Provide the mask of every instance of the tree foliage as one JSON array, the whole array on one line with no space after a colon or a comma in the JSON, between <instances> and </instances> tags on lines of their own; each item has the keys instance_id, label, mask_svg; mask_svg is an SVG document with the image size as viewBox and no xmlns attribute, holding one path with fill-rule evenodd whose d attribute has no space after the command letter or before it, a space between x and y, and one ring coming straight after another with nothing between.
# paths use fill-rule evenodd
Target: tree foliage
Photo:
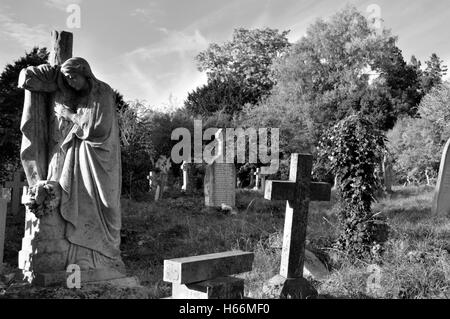
<instances>
[{"instance_id":1,"label":"tree foliage","mask_svg":"<svg viewBox=\"0 0 450 319\"><path fill-rule=\"evenodd\" d=\"M428 61L426 61L426 67L422 75L422 88L423 94L429 93L432 89L434 87L441 85L443 81L442 78L447 74L448 68L444 65L442 60L438 57L436 53L433 53Z\"/></svg>"},{"instance_id":2,"label":"tree foliage","mask_svg":"<svg viewBox=\"0 0 450 319\"><path fill-rule=\"evenodd\" d=\"M418 108L418 114L421 118L413 118L407 117L400 119L392 130L388 132L389 145L390 153L393 154L395 162L394 168L398 176L398 182L403 183L421 183L425 182L429 185L437 175L441 156L443 148L446 142L450 137L450 87L447 83L435 87L423 98Z\"/></svg>"},{"instance_id":3,"label":"tree foliage","mask_svg":"<svg viewBox=\"0 0 450 319\"><path fill-rule=\"evenodd\" d=\"M280 56L290 45L287 38L288 31L279 32L278 30L269 28L249 30L243 28L239 28L234 31L232 40L221 44L211 43L207 49L199 54L196 58L198 67L200 71L206 71L209 84L203 90L199 90L194 98L201 94L206 94L205 100L211 100L215 101L220 99L220 95L212 98L211 95L229 92L237 93L238 98L230 101L237 102L242 101L237 110L245 103L253 103L269 93L274 84L274 80L271 76L271 66L274 59ZM214 102L216 110L220 103ZM227 112L232 113L228 106ZM223 85L219 85L220 81Z\"/></svg>"},{"instance_id":4,"label":"tree foliage","mask_svg":"<svg viewBox=\"0 0 450 319\"><path fill-rule=\"evenodd\" d=\"M245 90L241 83L234 81L236 80L229 79L222 81L223 80L214 79L205 85L196 89L189 94L185 102L185 109L191 114L196 116L199 115L206 117L218 112L222 112L231 115L242 110L243 106L248 103L255 104L258 99L258 94L250 89Z\"/></svg>"},{"instance_id":5,"label":"tree foliage","mask_svg":"<svg viewBox=\"0 0 450 319\"><path fill-rule=\"evenodd\" d=\"M35 66L46 63L49 55L46 48L41 48L35 47L30 52L26 52L24 56L10 64L7 64L0 76L0 144L1 151L0 154L0 175L2 179L7 178L9 174L17 169L20 165L20 148L22 137L20 126L21 119L24 100L24 94L23 90L17 87L19 74L22 69L31 66Z\"/></svg>"},{"instance_id":6,"label":"tree foliage","mask_svg":"<svg viewBox=\"0 0 450 319\"><path fill-rule=\"evenodd\" d=\"M193 123L190 117L182 110L171 113L164 113L152 110L143 101L134 101L129 103L127 108L122 108L119 112L119 120L121 135L122 169L123 193L134 198L138 198L144 193L148 191L148 182L147 177L150 171L155 169L155 164L162 155L170 159L172 147L178 142L170 140L172 132L175 128L184 127L193 132Z\"/></svg>"},{"instance_id":7,"label":"tree foliage","mask_svg":"<svg viewBox=\"0 0 450 319\"><path fill-rule=\"evenodd\" d=\"M274 63L274 77L277 84L273 92L286 102L296 104L301 108L316 143L325 130L356 111L374 118L378 127L384 130L392 127L398 115L404 113L414 113L413 109L418 102L414 88L417 84L416 74L403 60L401 52L395 45L396 39L386 30L379 34L369 26L367 19L355 7L349 6L332 16L328 22L320 19L309 27L306 35L291 47L284 56Z\"/></svg>"}]
</instances>

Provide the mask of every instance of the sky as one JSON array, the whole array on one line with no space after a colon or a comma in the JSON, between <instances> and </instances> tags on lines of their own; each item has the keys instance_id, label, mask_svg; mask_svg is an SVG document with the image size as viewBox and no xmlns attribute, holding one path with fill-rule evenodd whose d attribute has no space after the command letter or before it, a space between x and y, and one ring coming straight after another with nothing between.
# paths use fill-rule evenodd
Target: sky
<instances>
[{"instance_id":1,"label":"sky","mask_svg":"<svg viewBox=\"0 0 450 319\"><path fill-rule=\"evenodd\" d=\"M305 33L308 26L318 18L328 18L347 4L353 4L362 12L369 16L368 7L374 4L379 8L383 26L399 37L398 44L408 62L413 54L423 62L436 52L450 67L450 3L446 0L371 0L367 1L303 0L102 0L0 0L0 68L14 61L35 46L50 46L50 34L52 30L66 30L74 33L74 56L82 56L89 62L96 77L106 82L123 94L126 100L144 100L154 108L164 110L170 104L180 105L192 90L206 83L206 75L197 70L194 57L211 43L221 43L230 40L234 29L239 27L250 28L262 28L267 27L290 31L288 38L292 42L299 40ZM67 12L68 6L75 4L80 8L80 28L66 23L74 11Z\"/></svg>"}]
</instances>

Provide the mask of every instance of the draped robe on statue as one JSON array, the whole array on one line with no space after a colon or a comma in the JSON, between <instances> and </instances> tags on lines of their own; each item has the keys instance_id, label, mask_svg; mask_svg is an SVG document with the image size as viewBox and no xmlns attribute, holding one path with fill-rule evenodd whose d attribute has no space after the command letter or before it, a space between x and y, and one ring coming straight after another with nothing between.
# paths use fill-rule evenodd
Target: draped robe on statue
<instances>
[{"instance_id":1,"label":"draped robe on statue","mask_svg":"<svg viewBox=\"0 0 450 319\"><path fill-rule=\"evenodd\" d=\"M23 134L21 155L25 171L43 171L47 168L46 180L58 182L61 187L61 200L58 212L66 223L65 236L70 244L67 254L67 264L77 264L83 269L118 267L122 268L123 264L120 258L120 249L121 209L120 205L121 183L121 164L118 122L115 107L115 98L112 89L106 84L96 79L84 59L74 58L65 62L61 67L46 65L24 69L21 74L20 85L31 92L51 92L47 110L32 108L38 102L34 100L43 97L32 93L26 97L21 127ZM83 96L69 87L60 70L70 63L81 65L89 84L89 91ZM76 112L76 124L61 117L55 117L52 107L58 103ZM36 160L36 149L45 144L49 149ZM40 125L48 125L48 129L35 127ZM32 166L42 167L37 169Z\"/></svg>"}]
</instances>

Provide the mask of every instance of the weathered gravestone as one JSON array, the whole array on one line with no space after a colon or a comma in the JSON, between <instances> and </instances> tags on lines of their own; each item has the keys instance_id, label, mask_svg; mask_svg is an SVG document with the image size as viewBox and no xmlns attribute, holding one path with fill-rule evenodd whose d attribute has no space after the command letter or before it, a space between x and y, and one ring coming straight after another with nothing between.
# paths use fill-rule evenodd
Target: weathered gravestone
<instances>
[{"instance_id":1,"label":"weathered gravestone","mask_svg":"<svg viewBox=\"0 0 450 319\"><path fill-rule=\"evenodd\" d=\"M439 173L434 196L432 206L432 213L436 215L446 216L450 216L450 149L450 138L444 147L443 154L441 159Z\"/></svg>"},{"instance_id":2,"label":"weathered gravestone","mask_svg":"<svg viewBox=\"0 0 450 319\"><path fill-rule=\"evenodd\" d=\"M164 262L164 273L163 280L172 283L172 299L242 299L244 294L244 280L239 278L229 277L232 275L251 271L254 258L254 253L238 251L230 251L232 252L216 253L212 254L166 260Z\"/></svg>"},{"instance_id":3,"label":"weathered gravestone","mask_svg":"<svg viewBox=\"0 0 450 319\"><path fill-rule=\"evenodd\" d=\"M148 176L147 177L148 181L149 179L149 190L150 192L154 191L154 198L155 202L159 200L161 191L160 182L158 177L156 173L152 171L150 171Z\"/></svg>"},{"instance_id":4,"label":"weathered gravestone","mask_svg":"<svg viewBox=\"0 0 450 319\"><path fill-rule=\"evenodd\" d=\"M28 183L22 179L24 174L23 171L19 170L20 171L15 172L13 181L5 182L5 188L10 188L11 190L11 212L13 215L17 215L19 211L19 208L21 203L21 199L23 188L23 187L28 185Z\"/></svg>"},{"instance_id":5,"label":"weathered gravestone","mask_svg":"<svg viewBox=\"0 0 450 319\"><path fill-rule=\"evenodd\" d=\"M194 183L195 184L193 177L193 164L183 161L181 167L183 174L183 184L181 190L187 193L191 193L195 187Z\"/></svg>"},{"instance_id":6,"label":"weathered gravestone","mask_svg":"<svg viewBox=\"0 0 450 319\"><path fill-rule=\"evenodd\" d=\"M260 168L257 168L255 173L254 171L255 179L255 184L253 188L253 190L259 190L260 186Z\"/></svg>"},{"instance_id":7,"label":"weathered gravestone","mask_svg":"<svg viewBox=\"0 0 450 319\"><path fill-rule=\"evenodd\" d=\"M264 194L265 188L266 177L268 174L267 170L264 166L263 168L257 168L256 172L254 173L256 177L256 180L254 190L259 190L263 192Z\"/></svg>"},{"instance_id":8,"label":"weathered gravestone","mask_svg":"<svg viewBox=\"0 0 450 319\"><path fill-rule=\"evenodd\" d=\"M252 168L250 172L250 177L249 188L253 188L256 187L257 184L255 184L255 176L256 174L254 169Z\"/></svg>"},{"instance_id":9,"label":"weathered gravestone","mask_svg":"<svg viewBox=\"0 0 450 319\"><path fill-rule=\"evenodd\" d=\"M392 193L393 176L392 161L389 155L385 155L383 158L382 166L383 180L384 187L386 192L388 193Z\"/></svg>"},{"instance_id":10,"label":"weathered gravestone","mask_svg":"<svg viewBox=\"0 0 450 319\"><path fill-rule=\"evenodd\" d=\"M280 271L280 274L270 279L263 287L263 295L267 298L292 298L296 299L313 298L317 296L317 292L307 280L303 278L303 273L305 257L307 221L309 205L309 201L329 201L331 194L331 185L324 183L311 183L312 156L308 154L292 154L291 157L289 181L267 181L265 188L265 198L269 200L287 200Z\"/></svg>"},{"instance_id":11,"label":"weathered gravestone","mask_svg":"<svg viewBox=\"0 0 450 319\"><path fill-rule=\"evenodd\" d=\"M205 174L204 186L205 192L205 205L211 207L219 207L223 204L231 207L235 207L236 189L236 171L234 163L219 163L215 162L205 168Z\"/></svg>"},{"instance_id":12,"label":"weathered gravestone","mask_svg":"<svg viewBox=\"0 0 450 319\"><path fill-rule=\"evenodd\" d=\"M81 282L94 282L125 278L125 268L120 256L120 228L121 219L120 196L120 173L121 168L119 131L114 102L114 93L108 85L95 77L87 61L81 58L72 58L73 34L54 31L53 35L53 50L49 64L23 69L19 77L19 87L25 89L25 99L21 125L22 137L21 158L30 189L21 199L26 206L25 232L19 257L19 266L26 280L37 285L65 285L70 274L66 272L68 265L77 265L81 272ZM96 121L92 119L95 113Z\"/></svg>"}]
</instances>

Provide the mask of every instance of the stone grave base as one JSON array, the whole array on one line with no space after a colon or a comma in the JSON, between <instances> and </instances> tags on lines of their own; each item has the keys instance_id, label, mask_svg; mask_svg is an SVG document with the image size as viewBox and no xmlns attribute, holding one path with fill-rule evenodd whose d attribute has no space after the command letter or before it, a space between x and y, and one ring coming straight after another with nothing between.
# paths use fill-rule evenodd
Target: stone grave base
<instances>
[{"instance_id":1,"label":"stone grave base","mask_svg":"<svg viewBox=\"0 0 450 319\"><path fill-rule=\"evenodd\" d=\"M139 286L139 280L135 277L128 277L119 271L112 269L94 269L96 270L81 271L81 284L104 284L108 283L113 285L130 287ZM68 277L73 274L65 271L60 271L49 273L32 273L28 271L22 271L19 275L17 279L30 282L31 277L31 284L39 287L60 286L66 286Z\"/></svg>"},{"instance_id":2,"label":"stone grave base","mask_svg":"<svg viewBox=\"0 0 450 319\"><path fill-rule=\"evenodd\" d=\"M185 285L181 284L172 284L172 295L169 299L242 299L244 292L244 280L242 279L231 277L221 277L210 280Z\"/></svg>"},{"instance_id":3,"label":"stone grave base","mask_svg":"<svg viewBox=\"0 0 450 319\"><path fill-rule=\"evenodd\" d=\"M276 275L263 285L263 298L268 299L317 299L318 294L315 288L310 284L308 280L301 278L288 279L280 275Z\"/></svg>"}]
</instances>

